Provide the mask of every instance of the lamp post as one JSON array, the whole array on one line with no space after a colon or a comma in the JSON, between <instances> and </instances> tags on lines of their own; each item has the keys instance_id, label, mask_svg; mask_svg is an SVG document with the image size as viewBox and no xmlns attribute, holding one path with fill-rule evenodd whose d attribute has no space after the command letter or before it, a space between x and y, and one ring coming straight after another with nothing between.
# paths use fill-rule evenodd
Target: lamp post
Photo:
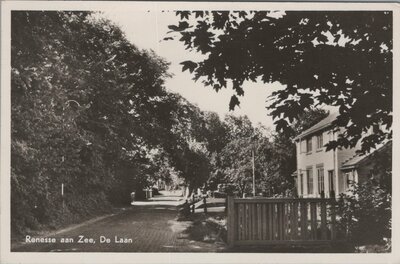
<instances>
[{"instance_id":1,"label":"lamp post","mask_svg":"<svg viewBox=\"0 0 400 264\"><path fill-rule=\"evenodd\" d=\"M251 141L252 150L251 148L252 156L252 188L253 186L252 191L253 197L257 196L256 195L255 177L255 152L256 144L255 139L256 141L256 136L253 131L253 136L251 138L252 143Z\"/></svg>"}]
</instances>

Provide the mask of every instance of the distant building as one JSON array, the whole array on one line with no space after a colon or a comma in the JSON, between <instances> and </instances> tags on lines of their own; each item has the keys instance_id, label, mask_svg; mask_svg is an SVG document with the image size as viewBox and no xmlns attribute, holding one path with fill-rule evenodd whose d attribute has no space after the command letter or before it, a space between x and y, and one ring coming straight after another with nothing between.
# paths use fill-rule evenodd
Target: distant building
<instances>
[{"instance_id":1,"label":"distant building","mask_svg":"<svg viewBox=\"0 0 400 264\"><path fill-rule=\"evenodd\" d=\"M373 170L374 164L374 160L370 158L372 153L364 155L358 155L356 152L357 148L340 149L326 151L325 144L332 140L335 140L340 131L331 124L337 118L337 113L330 115L310 128L304 131L295 138L297 163L297 169L294 174L296 181L297 190L299 197L309 198L314 197L337 197L342 193L346 193L350 188L350 182L354 182L359 183L373 176L378 176ZM392 147L391 142L389 142L374 151L391 151Z\"/></svg>"}]
</instances>

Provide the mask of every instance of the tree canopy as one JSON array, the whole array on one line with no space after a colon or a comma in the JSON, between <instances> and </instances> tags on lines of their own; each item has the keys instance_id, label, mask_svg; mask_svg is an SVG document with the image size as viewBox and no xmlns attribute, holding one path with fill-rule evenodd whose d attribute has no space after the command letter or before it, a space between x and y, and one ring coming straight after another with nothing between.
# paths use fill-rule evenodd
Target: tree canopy
<instances>
[{"instance_id":1,"label":"tree canopy","mask_svg":"<svg viewBox=\"0 0 400 264\"><path fill-rule=\"evenodd\" d=\"M198 113L176 96L166 91L164 81L168 76L168 63L152 52L141 50L127 40L118 26L92 12L16 11L12 13L11 63L11 87L12 113L11 150L12 160L11 185L12 233L20 233L27 228L32 229L42 225L55 225L65 223L80 216L108 210L110 203L130 203L130 192L135 191L139 195L143 188L151 186L155 180L182 175L182 167L177 166L180 160L193 160L193 152L183 152L180 158L173 153L180 153L175 146L187 146L187 140L196 128L195 117L193 122L186 122L194 128L184 133L177 128L185 113L194 116ZM185 179L189 180L197 175L190 174ZM60 192L62 183L64 187L64 196ZM200 166L207 168L203 161Z\"/></svg>"},{"instance_id":2,"label":"tree canopy","mask_svg":"<svg viewBox=\"0 0 400 264\"><path fill-rule=\"evenodd\" d=\"M316 106L328 105L337 107L340 114L334 122L337 126L345 128L337 140L329 143L327 148L344 147L354 147L361 139L363 151L367 151L378 143L391 138L392 114L392 12L382 11L292 11L283 13L268 11L176 11L179 21L178 25L170 25L171 33L177 34L187 49L205 55L202 61L182 61L183 71L188 70L193 74L195 80L200 80L206 85L217 91L221 89L231 87L234 92L229 103L229 108L234 109L240 102L238 97L246 94L242 86L246 81L270 83L278 82L286 87L274 92L268 100L268 108L278 131L289 132L291 124L306 110ZM363 133L373 126L376 132L363 138Z\"/></svg>"},{"instance_id":3,"label":"tree canopy","mask_svg":"<svg viewBox=\"0 0 400 264\"><path fill-rule=\"evenodd\" d=\"M290 140L299 130L308 128L327 114L323 111L313 110L309 95L301 95L299 103L308 111L293 107L297 93L303 92L304 84L294 83L274 95L281 104L271 106L275 115L292 124L286 126L277 121L278 127L288 132L267 135L262 127L253 126L248 117L228 115L222 120L216 113L204 111L181 96L167 91L164 86L165 79L170 77L168 63L153 52L139 49L128 41L118 26L93 12L16 11L12 13L11 71L11 204L12 232L17 233L43 226L55 226L85 216L106 210L110 205L130 202L130 192L134 191L138 194L146 187L150 187L159 179L187 186L192 190L208 182L214 185L223 182L235 184L236 189L244 193L249 186L248 178L251 174L251 150L256 144L256 176L258 191L268 191L270 195L281 195L293 186L290 176L295 167L294 143ZM221 44L207 33L199 40L200 32L192 30L187 20L190 13L178 12L184 23L170 29L189 35L195 48L208 54L208 59L198 63L185 62L184 67L194 72L197 78L205 77L204 81L218 90L231 81L239 95L244 93L239 88L247 78L263 77L261 60L255 64L258 49L245 46L248 51L241 51L244 42L240 34L230 36L228 41L220 31ZM220 30L234 21L240 24L229 26L232 35L242 22L252 23L260 14L252 12L246 14L233 12L240 20L217 20L231 13L218 12L206 13L196 12L197 24L204 20L209 29ZM386 100L386 95L370 105L377 111L371 120L383 122L385 115L390 109L379 111L377 107ZM282 67L270 76L271 81L296 80ZM391 44L387 43L377 55L390 57ZM236 58L230 53L239 51L251 54L251 60L239 52ZM352 123L347 132L360 127L360 123ZM208 38L210 42L208 50L202 41ZM346 77L354 83L366 80ZM291 119L287 109L298 113ZM389 138L390 131L376 135ZM343 113L351 116L356 100L348 112ZM232 50L224 50L224 45L232 46ZM211 52L219 45L220 53ZM318 78L326 78L322 71ZM381 93L390 91L378 88ZM299 69L293 66L292 73ZM318 92L317 88L308 92ZM64 185L64 193L59 192ZM232 107L238 103L233 100Z\"/></svg>"}]
</instances>

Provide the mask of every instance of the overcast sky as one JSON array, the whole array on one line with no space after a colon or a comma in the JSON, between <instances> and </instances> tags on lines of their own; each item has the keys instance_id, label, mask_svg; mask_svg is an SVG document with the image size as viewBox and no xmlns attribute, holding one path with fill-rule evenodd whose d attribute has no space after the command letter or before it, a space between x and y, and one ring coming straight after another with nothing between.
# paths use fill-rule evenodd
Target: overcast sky
<instances>
[{"instance_id":1,"label":"overcast sky","mask_svg":"<svg viewBox=\"0 0 400 264\"><path fill-rule=\"evenodd\" d=\"M126 10L118 10L105 10L103 15L119 25L125 33L128 39L139 48L144 49L151 49L171 63L169 70L174 76L166 81L166 89L180 94L191 102L198 105L201 109L216 112L222 117L228 113L232 113L229 109L229 100L234 91L230 88L221 90L217 93L210 87L206 87L200 82L193 82L192 75L188 72L182 72L180 62L187 60L199 61L201 55L185 50L183 44L177 40L162 41L169 30L167 26L173 24L177 24L178 20L174 12L151 11L149 12ZM272 119L267 115L266 104L266 100L273 90L281 88L281 84L265 84L261 83L246 83L244 87L245 94L244 97L240 97L241 102L240 108L236 108L233 114L238 115L246 114L255 125L259 122L268 127L272 127Z\"/></svg>"}]
</instances>

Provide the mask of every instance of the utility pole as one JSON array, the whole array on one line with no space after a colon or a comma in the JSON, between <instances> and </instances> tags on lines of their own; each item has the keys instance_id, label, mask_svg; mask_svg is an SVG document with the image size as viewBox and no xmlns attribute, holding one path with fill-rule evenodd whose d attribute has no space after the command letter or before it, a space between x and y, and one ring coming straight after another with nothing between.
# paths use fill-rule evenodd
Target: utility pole
<instances>
[{"instance_id":1,"label":"utility pole","mask_svg":"<svg viewBox=\"0 0 400 264\"><path fill-rule=\"evenodd\" d=\"M64 183L62 183L61 186L61 191L62 201L62 205L63 213L65 209L65 205L64 192Z\"/></svg>"},{"instance_id":2,"label":"utility pole","mask_svg":"<svg viewBox=\"0 0 400 264\"><path fill-rule=\"evenodd\" d=\"M69 107L71 102L75 103L78 107L82 107L81 106L76 100L69 99L71 100L67 100L62 107L62 125L64 140L65 142L65 132L66 128L65 119L65 111L66 107ZM64 183L67 177L68 180L68 176L65 176L64 174L61 184L61 192L62 206L63 214L65 211L65 206L66 208L65 201L65 185ZM61 158L61 160L63 168L65 168L65 161L67 157L68 154L66 149L64 147L64 154ZM67 172L67 170L66 170L62 172L66 174Z\"/></svg>"},{"instance_id":3,"label":"utility pole","mask_svg":"<svg viewBox=\"0 0 400 264\"><path fill-rule=\"evenodd\" d=\"M252 151L252 168L253 184L253 197L257 196L256 195L255 180L255 155L254 146L253 144Z\"/></svg>"}]
</instances>

